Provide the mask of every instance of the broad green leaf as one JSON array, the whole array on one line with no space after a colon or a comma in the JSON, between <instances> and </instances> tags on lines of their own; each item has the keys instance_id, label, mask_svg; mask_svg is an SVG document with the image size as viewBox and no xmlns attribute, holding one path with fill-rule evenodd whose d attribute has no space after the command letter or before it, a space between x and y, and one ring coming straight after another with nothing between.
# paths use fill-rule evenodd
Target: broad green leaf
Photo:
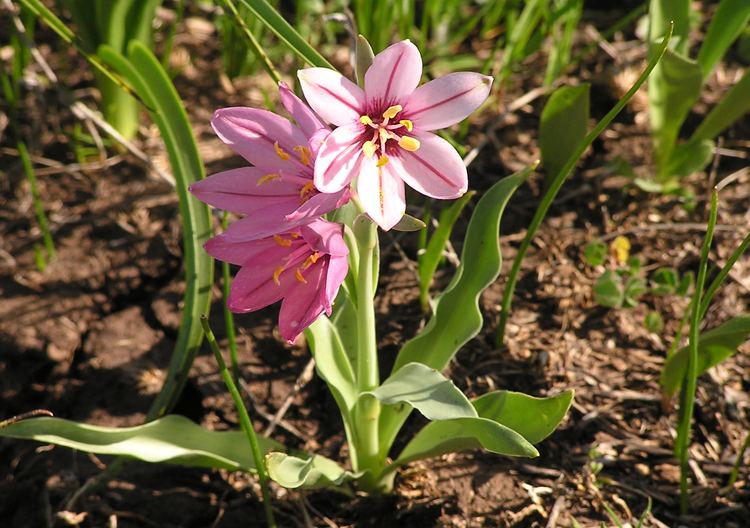
<instances>
[{"instance_id":1,"label":"broad green leaf","mask_svg":"<svg viewBox=\"0 0 750 528\"><path fill-rule=\"evenodd\" d=\"M659 176L662 181L671 179L673 175L666 172L681 127L689 111L699 96L703 78L698 63L671 50L667 50L658 66L654 71L649 81L649 104L652 132L654 136Z\"/></svg>"},{"instance_id":2,"label":"broad green leaf","mask_svg":"<svg viewBox=\"0 0 750 528\"><path fill-rule=\"evenodd\" d=\"M600 240L595 240L590 242L585 246L583 254L583 260L590 266L598 266L604 264L608 253L608 246Z\"/></svg>"},{"instance_id":3,"label":"broad green leaf","mask_svg":"<svg viewBox=\"0 0 750 528\"><path fill-rule=\"evenodd\" d=\"M663 267L656 270L650 277L652 284L652 292L661 295L667 295L675 293L679 283L679 277L678 272L673 268Z\"/></svg>"},{"instance_id":4,"label":"broad green leaf","mask_svg":"<svg viewBox=\"0 0 750 528\"><path fill-rule=\"evenodd\" d=\"M701 68L704 79L708 77L716 64L724 55L733 42L739 37L750 19L750 2L746 0L722 0L711 18L710 23L697 57L697 61Z\"/></svg>"},{"instance_id":5,"label":"broad green leaf","mask_svg":"<svg viewBox=\"0 0 750 528\"><path fill-rule=\"evenodd\" d=\"M203 166L187 115L174 86L159 62L147 47L136 41L129 46L128 59L107 46L100 47L99 56L132 84L138 94L149 107L149 114L158 127L164 141L175 180L182 225L186 288L183 300L184 306L178 335L164 387L154 402L147 417L153 419L167 412L173 405L187 380L188 373L203 339L200 316L209 312L213 279L213 260L203 249L203 245L211 234L212 230L209 208L188 192L189 185L203 178L205 174Z\"/></svg>"},{"instance_id":6,"label":"broad green leaf","mask_svg":"<svg viewBox=\"0 0 750 528\"><path fill-rule=\"evenodd\" d=\"M278 452L272 452L267 455L265 461L270 478L279 484L287 488L301 488L310 489L326 487L337 487L360 477L362 473L353 473L345 470L335 462L327 458L317 455L304 459Z\"/></svg>"},{"instance_id":7,"label":"broad green leaf","mask_svg":"<svg viewBox=\"0 0 750 528\"><path fill-rule=\"evenodd\" d=\"M397 224L391 228L396 231L406 232L410 232L419 231L425 228L426 224L421 220L410 215L404 214Z\"/></svg>"},{"instance_id":8,"label":"broad green leaf","mask_svg":"<svg viewBox=\"0 0 750 528\"><path fill-rule=\"evenodd\" d=\"M632 308L638 305L640 297L648 291L646 281L639 277L631 277L626 281L624 290L623 307Z\"/></svg>"},{"instance_id":9,"label":"broad green leaf","mask_svg":"<svg viewBox=\"0 0 750 528\"><path fill-rule=\"evenodd\" d=\"M644 318L644 325L647 331L655 333L661 333L664 329L664 322L662 317L660 313L656 311L649 311Z\"/></svg>"},{"instance_id":10,"label":"broad green leaf","mask_svg":"<svg viewBox=\"0 0 750 528\"><path fill-rule=\"evenodd\" d=\"M721 100L709 113L704 119L691 137L689 143L695 145L703 141L713 139L750 111L750 68L748 68L740 80L730 88Z\"/></svg>"},{"instance_id":11,"label":"broad green leaf","mask_svg":"<svg viewBox=\"0 0 750 528\"><path fill-rule=\"evenodd\" d=\"M530 167L496 183L482 196L474 210L466 232L460 265L447 289L436 299L432 317L421 333L407 342L398 355L393 369L394 373L404 365L413 362L422 363L437 370L443 370L461 346L478 334L484 322L478 304L480 295L498 276L501 265L501 255L499 243L499 225L505 206L513 193L525 180L534 168ZM386 406L381 413L379 424L382 450L387 451L411 409L398 410Z\"/></svg>"},{"instance_id":12,"label":"broad green leaf","mask_svg":"<svg viewBox=\"0 0 750 528\"><path fill-rule=\"evenodd\" d=\"M441 212L438 225L429 241L425 250L418 258L418 272L420 284L420 300L422 309L426 311L429 305L429 288L434 274L438 266L454 225L466 205L476 192L469 191Z\"/></svg>"},{"instance_id":13,"label":"broad green leaf","mask_svg":"<svg viewBox=\"0 0 750 528\"><path fill-rule=\"evenodd\" d=\"M702 334L698 341L698 362L697 369L698 375L705 373L708 369L720 363L733 354L737 349L750 335L750 316L739 316L729 320L713 329ZM679 389L685 376L689 354L688 347L684 347L667 359L661 374L661 383L666 395L670 397Z\"/></svg>"},{"instance_id":14,"label":"broad green leaf","mask_svg":"<svg viewBox=\"0 0 750 528\"><path fill-rule=\"evenodd\" d=\"M239 0L244 5L274 33L293 52L301 59L313 66L336 69L307 42L298 33L282 16L274 7L265 0Z\"/></svg>"},{"instance_id":15,"label":"broad green leaf","mask_svg":"<svg viewBox=\"0 0 750 528\"><path fill-rule=\"evenodd\" d=\"M714 143L709 139L700 141L678 144L673 151L667 166L666 173L675 177L680 178L685 177L702 170L708 165L712 158L714 153Z\"/></svg>"},{"instance_id":16,"label":"broad green leaf","mask_svg":"<svg viewBox=\"0 0 750 528\"><path fill-rule=\"evenodd\" d=\"M183 416L170 415L140 426L124 428L105 427L83 424L58 418L47 417L33 418L14 423L0 430L0 436L21 439L26 439L58 445L96 454L125 456L152 463L171 463L195 467L219 468L231 470L255 471L252 454L244 433L240 431L224 432L206 430ZM272 440L260 437L259 442L263 452L282 449L281 445Z\"/></svg>"},{"instance_id":17,"label":"broad green leaf","mask_svg":"<svg viewBox=\"0 0 750 528\"><path fill-rule=\"evenodd\" d=\"M479 418L459 418L448 420L431 422L424 427L406 446L393 464L402 465L415 460L429 458L452 452L456 452L481 448L494 453L510 456L533 457L538 456L538 450L520 434L505 426L490 419L478 417Z\"/></svg>"},{"instance_id":18,"label":"broad green leaf","mask_svg":"<svg viewBox=\"0 0 750 528\"><path fill-rule=\"evenodd\" d=\"M385 404L394 405L406 403L417 409L429 420L443 420L462 417L476 417L477 413L467 397L448 379L436 370L419 363L409 363L398 370L393 374L380 386L366 394L370 394Z\"/></svg>"},{"instance_id":19,"label":"broad green leaf","mask_svg":"<svg viewBox=\"0 0 750 528\"><path fill-rule=\"evenodd\" d=\"M321 315L305 332L312 353L316 363L316 369L321 378L326 382L336 398L344 404L344 410L351 410L356 401L357 393L354 373L348 357L344 349L336 328L327 317Z\"/></svg>"},{"instance_id":20,"label":"broad green leaf","mask_svg":"<svg viewBox=\"0 0 750 528\"><path fill-rule=\"evenodd\" d=\"M567 161L585 137L587 133L590 110L590 84L583 84L578 86L563 86L554 91L545 105L540 118L539 139L543 166L548 180L554 178L565 165Z\"/></svg>"},{"instance_id":21,"label":"broad green leaf","mask_svg":"<svg viewBox=\"0 0 750 528\"><path fill-rule=\"evenodd\" d=\"M560 425L572 403L574 394L573 389L554 396L543 398L539 398L516 392L502 390L486 394L472 401L475 408L480 417L495 421L518 433L532 444L539 443L551 434Z\"/></svg>"},{"instance_id":22,"label":"broad green leaf","mask_svg":"<svg viewBox=\"0 0 750 528\"><path fill-rule=\"evenodd\" d=\"M356 59L355 62L356 66L355 71L357 81L360 87L364 88L364 82L365 74L367 70L373 62L374 58L374 53L372 47L365 37L361 35L358 35L356 40L355 55Z\"/></svg>"},{"instance_id":23,"label":"broad green leaf","mask_svg":"<svg viewBox=\"0 0 750 528\"><path fill-rule=\"evenodd\" d=\"M595 300L599 305L612 308L618 308L622 306L624 301L624 294L622 286L621 277L611 270L607 270L596 281L593 288Z\"/></svg>"}]
</instances>

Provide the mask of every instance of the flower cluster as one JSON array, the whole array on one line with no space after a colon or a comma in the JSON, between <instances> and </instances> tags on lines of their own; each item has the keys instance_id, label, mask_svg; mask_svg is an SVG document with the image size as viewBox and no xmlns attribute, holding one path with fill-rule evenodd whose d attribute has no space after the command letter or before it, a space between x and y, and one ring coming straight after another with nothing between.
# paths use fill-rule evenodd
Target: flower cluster
<instances>
[{"instance_id":1,"label":"flower cluster","mask_svg":"<svg viewBox=\"0 0 750 528\"><path fill-rule=\"evenodd\" d=\"M354 197L367 214L385 231L396 225L405 212L405 185L431 198L448 199L460 197L467 189L467 172L462 160L451 144L431 132L462 121L488 98L492 78L477 73L452 73L418 87L422 72L421 55L411 42L402 40L376 55L364 78L364 90L332 69L310 67L297 73L309 107L284 84L280 82L280 100L297 124L266 110L240 107L219 109L214 115L211 124L219 137L253 166L224 171L191 186L190 191L199 199L215 207L245 216L205 245L207 252L216 258L242 267L233 282L228 305L233 312L254 311L283 299L279 319L282 338L291 341L324 311L330 315L334 298L348 271L347 248L342 237L344 226L324 220L322 216L338 208ZM327 123L337 126L332 132Z\"/></svg>"}]
</instances>

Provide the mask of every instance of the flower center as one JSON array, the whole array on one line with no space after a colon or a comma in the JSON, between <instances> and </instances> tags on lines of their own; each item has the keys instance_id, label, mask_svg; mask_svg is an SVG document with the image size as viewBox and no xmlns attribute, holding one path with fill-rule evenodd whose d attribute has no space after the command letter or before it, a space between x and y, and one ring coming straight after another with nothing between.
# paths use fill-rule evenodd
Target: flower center
<instances>
[{"instance_id":1,"label":"flower center","mask_svg":"<svg viewBox=\"0 0 750 528\"><path fill-rule=\"evenodd\" d=\"M294 272L295 279L299 282L304 283L308 283L303 273L320 259L321 255L319 251L311 251L309 245L305 244L292 251L286 257L282 259L282 264L275 268L271 278L278 287L281 284L280 279L281 274L287 269L296 268ZM296 232L291 232L286 235L290 238L285 238L284 235L274 235L273 238L277 245L290 249L295 239L299 239L302 236Z\"/></svg>"},{"instance_id":2,"label":"flower center","mask_svg":"<svg viewBox=\"0 0 750 528\"><path fill-rule=\"evenodd\" d=\"M373 134L371 139L364 142L361 149L369 159L378 152L378 168L386 165L389 161L385 151L389 140L395 141L400 148L410 152L417 151L420 147L420 142L414 137L403 135L404 130L410 133L413 129L413 123L407 119L397 119L398 114L403 110L402 105L395 105L387 108L383 113L381 118L377 118L379 122L374 121L369 115L362 115L359 120L363 125L372 129Z\"/></svg>"}]
</instances>

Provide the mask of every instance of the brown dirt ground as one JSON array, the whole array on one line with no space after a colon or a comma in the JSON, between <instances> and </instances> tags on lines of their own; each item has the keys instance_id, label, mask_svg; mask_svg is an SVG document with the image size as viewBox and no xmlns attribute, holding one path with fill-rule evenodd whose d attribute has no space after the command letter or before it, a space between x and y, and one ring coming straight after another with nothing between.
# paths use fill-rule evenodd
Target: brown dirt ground
<instances>
[{"instance_id":1,"label":"brown dirt ground","mask_svg":"<svg viewBox=\"0 0 750 528\"><path fill-rule=\"evenodd\" d=\"M275 488L275 509L284 526L570 526L574 517L582 526L608 524L604 503L631 523L654 500L647 526L750 526L747 464L732 492L719 496L749 421L748 346L700 379L691 453L695 461L691 517L677 518L678 469L671 450L676 413L662 402L657 376L687 302L683 298L646 296L635 309L610 310L595 305L591 289L598 272L581 262L582 247L599 236L627 235L648 270L671 265L683 272L696 269L706 210L707 181L721 179L748 164L731 154L720 156L711 174L697 174L687 182L696 191L697 205L691 212L673 198L643 194L612 168L618 157L628 160L640 174L648 170L649 146L642 97L625 110L591 150L559 195L524 264L508 328L508 347L499 349L492 344L503 280L540 195L541 173L517 192L508 208L501 231L505 262L500 279L481 298L487 328L452 361L449 374L471 397L499 387L541 396L574 387L577 399L562 427L541 445L539 459L517 460L479 453L453 455L411 466L398 474L396 494L385 497L346 497L328 492L302 494ZM0 418L45 408L62 417L113 426L138 425L160 385L176 336L183 285L177 201L170 187L130 154L102 152L108 166L74 167L67 133L75 119L55 88L31 87L24 102L24 130L31 138L37 167L49 167L38 176L59 256L43 273L35 267L34 246L41 243L28 188L10 138L2 137L0 228ZM111 460L35 443L2 440L0 444L0 517L5 527L64 526L64 515L85 514L79 526L104 526L114 518L118 526L262 526L256 484L243 474L131 463L103 488L69 502L85 481L100 472ZM334 404L320 379L303 376L310 357L303 343L288 347L277 339L274 308L238 317L241 365L260 428L289 397L293 403L272 434L291 447L315 450L344 461L345 451ZM181 71L175 80L193 121L209 173L240 163L212 134L207 122L214 108L232 105L262 106L261 86L271 91L265 80L243 79L232 86L220 79L218 41L207 21L195 16L184 24L177 38L173 66ZM536 130L543 101L541 97L509 113L507 104L484 113L468 135L471 144L488 141L469 171L474 188L480 190L538 157ZM413 235L385 234L378 302L380 346L384 368L391 364L400 344L423 325L414 270L415 246ZM574 78L592 82L593 116L602 116L643 64L643 48L628 34L613 39L614 59L601 51L587 56ZM175 410L213 429L238 428L236 416L212 359L205 350L196 360L187 389ZM721 265L750 225L750 177L746 174L722 193L712 265ZM52 34L39 30L40 49L63 79L64 89L92 106L91 79L79 56L63 50ZM750 260L746 256L736 267L705 319L708 328L747 310L750 303ZM506 89L505 103L540 85L541 57L531 57ZM141 145L160 167L168 167L154 126L144 120ZM744 122L725 135L724 148L748 157L750 124ZM701 109L716 100L737 70L728 65L712 82ZM646 332L642 320L648 308L662 312L667 326L662 335ZM216 289L213 328L220 329L220 294ZM445 285L452 271L447 264L435 282ZM421 423L413 418L404 430L413 432Z\"/></svg>"}]
</instances>

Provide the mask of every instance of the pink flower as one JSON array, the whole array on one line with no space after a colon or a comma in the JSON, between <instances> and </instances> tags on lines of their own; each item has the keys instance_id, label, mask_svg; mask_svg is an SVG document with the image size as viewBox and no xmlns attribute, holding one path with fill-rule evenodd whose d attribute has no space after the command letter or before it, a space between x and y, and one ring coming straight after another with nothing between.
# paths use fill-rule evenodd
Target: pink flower
<instances>
[{"instance_id":1,"label":"pink flower","mask_svg":"<svg viewBox=\"0 0 750 528\"><path fill-rule=\"evenodd\" d=\"M402 41L389 47L377 55L365 75L364 91L334 70L323 68L308 68L298 72L304 94L311 107L325 120L338 126L325 140L319 150L314 171L315 186L322 192L331 193L342 191L356 176L356 189L362 204L371 218L386 230L395 225L405 212L404 183L423 194L437 199L452 199L460 196L468 189L467 172L461 158L449 143L431 132L460 122L484 102L490 91L493 78L475 73L463 72L446 75L417 88L422 74L422 63L419 51L410 41Z\"/></svg>"},{"instance_id":2,"label":"pink flower","mask_svg":"<svg viewBox=\"0 0 750 528\"><path fill-rule=\"evenodd\" d=\"M297 121L299 127L271 112L260 109L238 107L216 110L211 124L219 137L254 166L234 169L218 173L192 185L189 190L200 200L213 206L247 216L229 226L225 234L227 240L245 241L263 238L311 221L338 207L349 199L346 190L331 194L320 193L313 184L313 167L318 149L330 130L284 83L279 83L281 102Z\"/></svg>"},{"instance_id":3,"label":"pink flower","mask_svg":"<svg viewBox=\"0 0 750 528\"><path fill-rule=\"evenodd\" d=\"M254 311L283 299L279 317L280 333L285 340L291 342L324 311L330 316L333 301L348 271L348 251L342 235L343 229L342 225L318 219L307 224L269 237L247 241L236 241L222 234L208 241L205 246L206 251L215 258L242 267L233 281L227 303L230 310L239 313Z\"/></svg>"}]
</instances>

